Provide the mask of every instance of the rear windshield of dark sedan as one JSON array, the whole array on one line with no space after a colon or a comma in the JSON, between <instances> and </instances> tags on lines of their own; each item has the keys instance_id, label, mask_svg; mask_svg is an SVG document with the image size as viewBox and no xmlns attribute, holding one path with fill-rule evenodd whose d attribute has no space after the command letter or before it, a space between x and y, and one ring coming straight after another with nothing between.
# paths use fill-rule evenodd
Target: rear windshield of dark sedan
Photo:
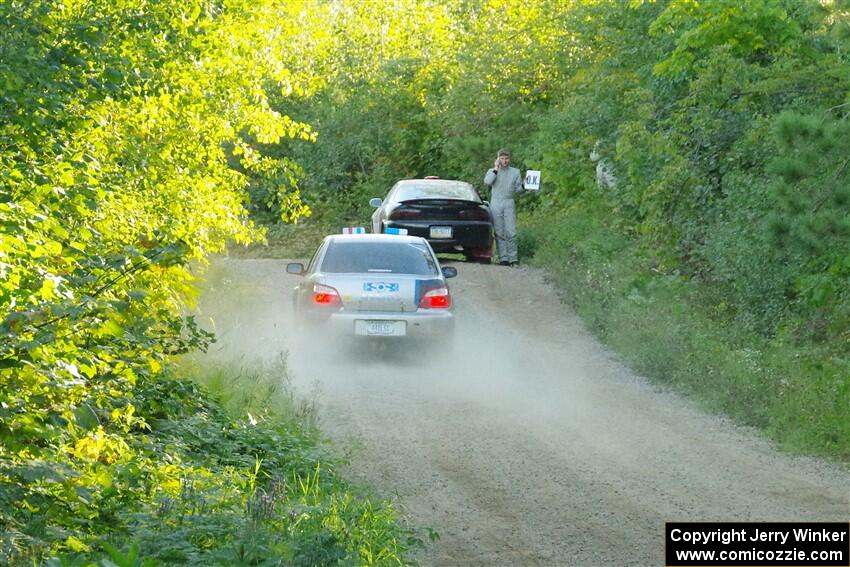
<instances>
[{"instance_id":1,"label":"rear windshield of dark sedan","mask_svg":"<svg viewBox=\"0 0 850 567\"><path fill-rule=\"evenodd\" d=\"M400 273L433 276L439 274L438 268L429 250L421 245L407 243L363 242L330 242L319 271L329 273Z\"/></svg>"},{"instance_id":2,"label":"rear windshield of dark sedan","mask_svg":"<svg viewBox=\"0 0 850 567\"><path fill-rule=\"evenodd\" d=\"M404 182L399 185L393 199L398 202L419 199L455 199L480 202L480 199L477 193L471 185L463 182L413 182Z\"/></svg>"}]
</instances>

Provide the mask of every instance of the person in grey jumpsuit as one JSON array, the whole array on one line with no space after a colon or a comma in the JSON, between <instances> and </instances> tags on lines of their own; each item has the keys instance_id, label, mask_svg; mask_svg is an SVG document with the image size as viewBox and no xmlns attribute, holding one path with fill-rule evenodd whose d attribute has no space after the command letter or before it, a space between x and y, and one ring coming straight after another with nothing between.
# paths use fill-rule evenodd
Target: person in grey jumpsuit
<instances>
[{"instance_id":1,"label":"person in grey jumpsuit","mask_svg":"<svg viewBox=\"0 0 850 567\"><path fill-rule=\"evenodd\" d=\"M498 152L494 167L486 172L483 183L491 187L490 209L493 219L500 264L513 266L517 265L518 259L516 239L516 211L514 199L514 195L521 190L521 175L518 169L510 166L510 152L503 149Z\"/></svg>"}]
</instances>

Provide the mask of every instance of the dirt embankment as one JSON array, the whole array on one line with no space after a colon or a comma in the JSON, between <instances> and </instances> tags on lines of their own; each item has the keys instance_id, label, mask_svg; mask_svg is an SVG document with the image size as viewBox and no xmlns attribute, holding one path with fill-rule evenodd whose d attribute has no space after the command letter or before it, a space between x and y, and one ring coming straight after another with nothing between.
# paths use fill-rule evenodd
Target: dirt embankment
<instances>
[{"instance_id":1,"label":"dirt embankment","mask_svg":"<svg viewBox=\"0 0 850 567\"><path fill-rule=\"evenodd\" d=\"M817 460L784 456L753 433L699 411L678 396L655 388L630 372L598 344L535 269L459 264L459 277L451 281L456 306L457 330L453 352L338 351L325 339L301 342L291 327L289 292L297 277L286 274L284 261L231 259L217 266L227 274L203 301L216 316L223 351L248 357L265 356L288 348L295 382L303 392L318 392L324 430L352 455L349 478L370 483L382 496L393 499L414 526L434 528L441 537L416 558L425 566L472 566L663 565L663 538L665 521L846 521L850 518L850 473Z\"/></svg>"}]
</instances>

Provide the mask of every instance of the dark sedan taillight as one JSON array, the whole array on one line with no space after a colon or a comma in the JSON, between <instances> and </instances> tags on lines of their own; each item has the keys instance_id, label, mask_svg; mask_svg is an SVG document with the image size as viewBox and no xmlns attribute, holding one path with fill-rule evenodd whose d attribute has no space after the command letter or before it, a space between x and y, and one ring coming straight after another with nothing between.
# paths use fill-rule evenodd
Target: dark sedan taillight
<instances>
[{"instance_id":1,"label":"dark sedan taillight","mask_svg":"<svg viewBox=\"0 0 850 567\"><path fill-rule=\"evenodd\" d=\"M407 207L403 205L391 211L387 216L387 220L407 220L418 219L422 217L422 212L419 208Z\"/></svg>"},{"instance_id":2,"label":"dark sedan taillight","mask_svg":"<svg viewBox=\"0 0 850 567\"><path fill-rule=\"evenodd\" d=\"M486 208L482 207L477 207L475 208L465 209L459 212L458 217L462 220L490 221L491 217L489 212Z\"/></svg>"}]
</instances>

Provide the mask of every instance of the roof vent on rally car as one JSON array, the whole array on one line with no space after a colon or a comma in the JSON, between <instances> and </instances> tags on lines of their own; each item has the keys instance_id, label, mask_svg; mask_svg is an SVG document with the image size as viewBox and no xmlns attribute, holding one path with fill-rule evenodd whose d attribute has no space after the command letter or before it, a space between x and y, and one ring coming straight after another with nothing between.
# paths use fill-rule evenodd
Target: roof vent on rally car
<instances>
[{"instance_id":1,"label":"roof vent on rally car","mask_svg":"<svg viewBox=\"0 0 850 567\"><path fill-rule=\"evenodd\" d=\"M434 179L440 179L440 177L438 176L430 175L431 176L426 176L423 178L427 180Z\"/></svg>"}]
</instances>

